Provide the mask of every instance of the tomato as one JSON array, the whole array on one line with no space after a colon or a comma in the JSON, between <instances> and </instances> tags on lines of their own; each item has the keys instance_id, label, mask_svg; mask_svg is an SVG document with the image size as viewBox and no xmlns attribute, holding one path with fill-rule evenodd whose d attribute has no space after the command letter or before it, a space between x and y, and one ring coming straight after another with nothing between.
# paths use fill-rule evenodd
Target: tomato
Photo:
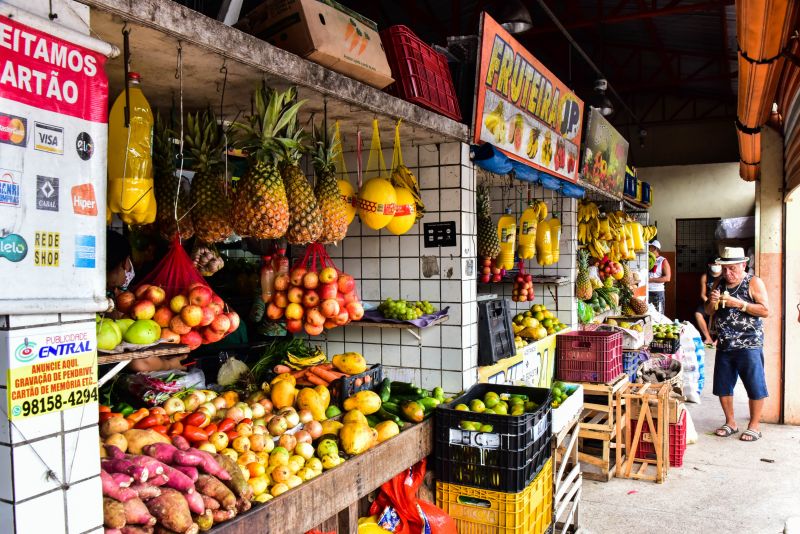
<instances>
[{"instance_id":1,"label":"tomato","mask_svg":"<svg viewBox=\"0 0 800 534\"><path fill-rule=\"evenodd\" d=\"M99 412L104 413L111 412L111 408L109 406L101 405L99 407Z\"/></svg>"},{"instance_id":2,"label":"tomato","mask_svg":"<svg viewBox=\"0 0 800 534\"><path fill-rule=\"evenodd\" d=\"M233 442L233 440L239 436L239 433L234 430L233 430L226 432L226 433L229 439L229 442Z\"/></svg>"},{"instance_id":3,"label":"tomato","mask_svg":"<svg viewBox=\"0 0 800 534\"><path fill-rule=\"evenodd\" d=\"M122 417L120 413L108 412L104 412L99 414L99 422L102 423L114 417Z\"/></svg>"},{"instance_id":4,"label":"tomato","mask_svg":"<svg viewBox=\"0 0 800 534\"><path fill-rule=\"evenodd\" d=\"M222 432L226 432L226 433L235 428L236 424L234 420L230 418L224 418L218 425L218 430Z\"/></svg>"},{"instance_id":5,"label":"tomato","mask_svg":"<svg viewBox=\"0 0 800 534\"><path fill-rule=\"evenodd\" d=\"M191 442L199 442L206 441L208 437L203 430L195 426L189 425L185 425L185 427L182 435Z\"/></svg>"},{"instance_id":6,"label":"tomato","mask_svg":"<svg viewBox=\"0 0 800 534\"><path fill-rule=\"evenodd\" d=\"M216 423L212 423L203 428L203 430L206 434L209 438L212 434L218 431L218 427Z\"/></svg>"},{"instance_id":7,"label":"tomato","mask_svg":"<svg viewBox=\"0 0 800 534\"><path fill-rule=\"evenodd\" d=\"M175 422L170 425L168 432L168 435L171 437L182 434L184 430L184 424L181 422Z\"/></svg>"},{"instance_id":8,"label":"tomato","mask_svg":"<svg viewBox=\"0 0 800 534\"><path fill-rule=\"evenodd\" d=\"M168 436L167 431L167 426L163 425L155 425L149 428L154 431L155 431L164 436Z\"/></svg>"}]
</instances>

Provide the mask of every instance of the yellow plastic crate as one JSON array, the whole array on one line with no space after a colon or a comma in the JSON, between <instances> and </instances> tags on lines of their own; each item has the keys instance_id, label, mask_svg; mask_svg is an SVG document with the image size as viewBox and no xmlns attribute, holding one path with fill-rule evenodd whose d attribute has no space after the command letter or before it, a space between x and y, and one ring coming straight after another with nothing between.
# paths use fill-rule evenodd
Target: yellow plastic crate
<instances>
[{"instance_id":1,"label":"yellow plastic crate","mask_svg":"<svg viewBox=\"0 0 800 534\"><path fill-rule=\"evenodd\" d=\"M541 471L526 489L518 493L506 493L437 481L436 497L437 505L450 515L456 523L459 534L542 534L548 531L552 521L553 489L552 458L545 463Z\"/></svg>"}]
</instances>

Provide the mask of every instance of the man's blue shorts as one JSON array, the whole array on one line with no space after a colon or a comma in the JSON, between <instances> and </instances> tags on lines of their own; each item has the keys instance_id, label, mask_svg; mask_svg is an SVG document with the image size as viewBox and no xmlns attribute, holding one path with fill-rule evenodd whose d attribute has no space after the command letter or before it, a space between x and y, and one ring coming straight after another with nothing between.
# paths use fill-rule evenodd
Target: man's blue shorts
<instances>
[{"instance_id":1,"label":"man's blue shorts","mask_svg":"<svg viewBox=\"0 0 800 534\"><path fill-rule=\"evenodd\" d=\"M714 369L713 394L717 396L732 396L738 378L741 378L750 400L758 400L768 397L768 393L765 378L763 348L750 348L746 349L717 350Z\"/></svg>"}]
</instances>

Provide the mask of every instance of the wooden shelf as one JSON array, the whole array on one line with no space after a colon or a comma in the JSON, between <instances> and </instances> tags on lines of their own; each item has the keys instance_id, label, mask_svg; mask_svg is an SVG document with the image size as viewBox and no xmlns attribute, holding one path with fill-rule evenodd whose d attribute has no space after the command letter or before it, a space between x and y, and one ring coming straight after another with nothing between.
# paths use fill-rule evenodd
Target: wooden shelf
<instances>
[{"instance_id":1,"label":"wooden shelf","mask_svg":"<svg viewBox=\"0 0 800 534\"><path fill-rule=\"evenodd\" d=\"M429 419L403 431L398 435L366 452L270 501L213 528L212 534L248 534L252 532L268 532L275 534L305 532L340 514L340 525L343 515L347 516L350 508L361 499L395 476L418 462L433 452L433 421ZM354 521L339 532L356 532ZM352 519L357 520L358 514Z\"/></svg>"},{"instance_id":2,"label":"wooden shelf","mask_svg":"<svg viewBox=\"0 0 800 534\"><path fill-rule=\"evenodd\" d=\"M436 319L427 325L428 326L421 327L408 323L395 323L385 322L363 321L355 321L351 322L346 326L370 327L404 329L423 329L439 325L445 322L449 319L449 314Z\"/></svg>"},{"instance_id":3,"label":"wooden shelf","mask_svg":"<svg viewBox=\"0 0 800 534\"><path fill-rule=\"evenodd\" d=\"M623 199L623 203L627 206L636 210L643 211L647 211L650 209L650 205L643 202L630 197L625 196Z\"/></svg>"},{"instance_id":4,"label":"wooden shelf","mask_svg":"<svg viewBox=\"0 0 800 534\"><path fill-rule=\"evenodd\" d=\"M108 354L98 353L98 365L109 364L134 360L152 357L165 357L178 356L184 354L189 354L190 349L187 345L165 344L160 344L143 350L124 352L116 354Z\"/></svg>"}]
</instances>

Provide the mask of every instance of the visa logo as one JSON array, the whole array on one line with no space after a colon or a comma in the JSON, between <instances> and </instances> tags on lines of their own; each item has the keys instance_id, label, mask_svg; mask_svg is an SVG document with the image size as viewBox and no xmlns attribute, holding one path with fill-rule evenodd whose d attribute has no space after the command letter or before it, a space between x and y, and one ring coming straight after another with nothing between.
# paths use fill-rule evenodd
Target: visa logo
<instances>
[{"instance_id":1,"label":"visa logo","mask_svg":"<svg viewBox=\"0 0 800 534\"><path fill-rule=\"evenodd\" d=\"M61 127L38 122L34 122L34 146L35 150L48 153L62 155L64 151L64 129Z\"/></svg>"}]
</instances>

